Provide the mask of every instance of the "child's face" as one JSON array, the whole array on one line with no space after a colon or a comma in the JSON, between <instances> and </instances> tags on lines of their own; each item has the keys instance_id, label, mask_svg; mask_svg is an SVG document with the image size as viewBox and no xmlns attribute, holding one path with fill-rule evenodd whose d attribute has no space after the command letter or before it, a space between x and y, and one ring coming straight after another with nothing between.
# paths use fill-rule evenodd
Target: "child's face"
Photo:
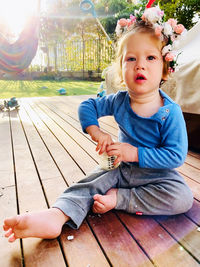
<instances>
[{"instance_id":1,"label":"child's face","mask_svg":"<svg viewBox=\"0 0 200 267\"><path fill-rule=\"evenodd\" d=\"M138 96L151 93L156 90L158 90L163 74L163 59L161 53L161 42L149 34L145 33L136 33L130 36L129 36L123 48L122 67L122 76L125 83L128 88L130 95L134 96Z\"/></svg>"}]
</instances>

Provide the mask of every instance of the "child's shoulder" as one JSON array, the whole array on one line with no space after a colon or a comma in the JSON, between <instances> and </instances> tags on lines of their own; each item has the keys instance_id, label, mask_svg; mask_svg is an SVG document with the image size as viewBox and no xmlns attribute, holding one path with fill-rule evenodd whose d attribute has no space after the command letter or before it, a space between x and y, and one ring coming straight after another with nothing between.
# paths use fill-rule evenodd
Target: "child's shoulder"
<instances>
[{"instance_id":1,"label":"child's shoulder","mask_svg":"<svg viewBox=\"0 0 200 267\"><path fill-rule=\"evenodd\" d=\"M162 90L160 88L160 94L161 96L164 100L164 106L169 105L176 107L179 107L180 109L180 107L171 97L166 94L168 93L166 93Z\"/></svg>"},{"instance_id":2,"label":"child's shoulder","mask_svg":"<svg viewBox=\"0 0 200 267\"><path fill-rule=\"evenodd\" d=\"M117 102L122 102L126 100L129 96L127 91L118 91L118 92L110 94L109 94L103 98L106 100L109 99L109 100Z\"/></svg>"},{"instance_id":3,"label":"child's shoulder","mask_svg":"<svg viewBox=\"0 0 200 267\"><path fill-rule=\"evenodd\" d=\"M160 91L160 94L161 96L167 104L177 104L171 99L173 98L169 97L170 96L166 94L168 93L165 93L162 89L158 90Z\"/></svg>"},{"instance_id":4,"label":"child's shoulder","mask_svg":"<svg viewBox=\"0 0 200 267\"><path fill-rule=\"evenodd\" d=\"M163 91L160 88L160 93L164 101L164 104L163 109L167 111L168 113L170 110L170 113L182 113L181 107L173 100Z\"/></svg>"}]
</instances>

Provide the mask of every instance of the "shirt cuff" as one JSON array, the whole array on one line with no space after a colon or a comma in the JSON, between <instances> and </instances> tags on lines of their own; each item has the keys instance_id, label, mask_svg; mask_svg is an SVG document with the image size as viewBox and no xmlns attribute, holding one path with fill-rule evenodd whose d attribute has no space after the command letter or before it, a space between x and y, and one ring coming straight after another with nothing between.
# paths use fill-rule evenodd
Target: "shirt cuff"
<instances>
[{"instance_id":1,"label":"shirt cuff","mask_svg":"<svg viewBox=\"0 0 200 267\"><path fill-rule=\"evenodd\" d=\"M138 147L138 155L139 167L144 168L145 168L144 155L144 148L142 147Z\"/></svg>"}]
</instances>

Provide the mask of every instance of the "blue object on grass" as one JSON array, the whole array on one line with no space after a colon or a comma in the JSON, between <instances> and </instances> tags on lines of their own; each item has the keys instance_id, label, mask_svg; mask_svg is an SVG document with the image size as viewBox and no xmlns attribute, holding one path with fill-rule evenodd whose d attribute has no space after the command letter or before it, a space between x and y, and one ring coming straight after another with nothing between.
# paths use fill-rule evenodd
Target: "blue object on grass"
<instances>
[{"instance_id":1,"label":"blue object on grass","mask_svg":"<svg viewBox=\"0 0 200 267\"><path fill-rule=\"evenodd\" d=\"M58 91L60 95L65 95L66 93L66 89L65 88L61 88L56 91Z\"/></svg>"}]
</instances>

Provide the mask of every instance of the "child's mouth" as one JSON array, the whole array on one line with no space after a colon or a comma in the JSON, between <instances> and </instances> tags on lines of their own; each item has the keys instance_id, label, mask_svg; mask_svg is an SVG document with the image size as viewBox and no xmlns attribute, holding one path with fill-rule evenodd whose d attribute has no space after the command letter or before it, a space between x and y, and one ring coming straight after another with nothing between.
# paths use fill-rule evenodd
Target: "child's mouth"
<instances>
[{"instance_id":1,"label":"child's mouth","mask_svg":"<svg viewBox=\"0 0 200 267\"><path fill-rule=\"evenodd\" d=\"M145 76L142 74L137 74L135 78L135 80L137 83L141 83L147 80Z\"/></svg>"}]
</instances>

